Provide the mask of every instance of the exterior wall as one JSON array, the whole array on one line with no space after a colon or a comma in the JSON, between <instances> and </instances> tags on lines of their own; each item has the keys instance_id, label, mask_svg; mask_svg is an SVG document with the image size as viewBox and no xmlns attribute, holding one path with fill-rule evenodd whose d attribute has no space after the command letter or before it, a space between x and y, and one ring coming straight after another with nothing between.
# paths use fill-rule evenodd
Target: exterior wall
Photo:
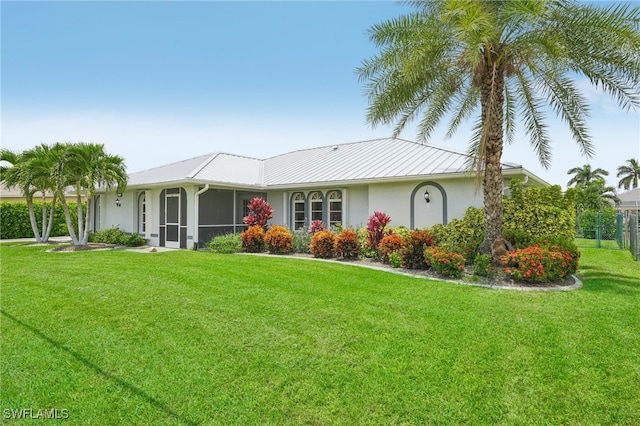
<instances>
[{"instance_id":1,"label":"exterior wall","mask_svg":"<svg viewBox=\"0 0 640 426\"><path fill-rule=\"evenodd\" d=\"M349 187L346 192L346 198L345 227L357 228L366 226L368 218L372 211L369 207L369 185L362 185L358 186Z\"/></svg>"}]
</instances>

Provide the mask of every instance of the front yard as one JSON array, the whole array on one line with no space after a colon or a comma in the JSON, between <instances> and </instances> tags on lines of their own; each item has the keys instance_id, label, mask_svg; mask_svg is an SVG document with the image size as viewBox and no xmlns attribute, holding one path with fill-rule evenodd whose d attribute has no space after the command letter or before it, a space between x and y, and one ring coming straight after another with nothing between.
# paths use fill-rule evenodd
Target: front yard
<instances>
[{"instance_id":1,"label":"front yard","mask_svg":"<svg viewBox=\"0 0 640 426\"><path fill-rule=\"evenodd\" d=\"M497 424L640 424L640 265L625 251L582 249L580 274L585 288L568 292L524 292L493 290L419 279L340 264L291 259L183 251L158 253L104 252L46 253L43 247L1 245L1 407L4 420L55 412L72 424Z\"/></svg>"}]
</instances>

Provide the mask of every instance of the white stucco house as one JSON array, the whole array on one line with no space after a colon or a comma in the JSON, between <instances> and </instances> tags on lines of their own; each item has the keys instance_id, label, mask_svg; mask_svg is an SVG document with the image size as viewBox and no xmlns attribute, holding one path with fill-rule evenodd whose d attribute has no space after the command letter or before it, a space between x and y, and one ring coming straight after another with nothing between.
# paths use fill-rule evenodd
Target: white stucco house
<instances>
[{"instance_id":1,"label":"white stucco house","mask_svg":"<svg viewBox=\"0 0 640 426\"><path fill-rule=\"evenodd\" d=\"M125 193L103 192L96 197L93 226L95 230L116 226L128 232L136 232L142 235L154 246L189 248L203 244L216 235L244 231L243 217L248 214L247 203L254 197L264 197L275 210L271 224L285 225L291 229L306 227L314 220L319 219L329 226L339 222L345 227L364 227L371 212L382 211L391 216L391 226L405 226L412 229L428 227L462 217L468 206L482 206L482 192L474 190L474 175L467 171L468 155L452 150L402 139L377 139L294 151L264 159L252 158L220 152L205 155L131 174ZM528 186L548 186L546 182L519 165L503 163L505 187L512 178L520 179Z\"/></svg>"}]
</instances>

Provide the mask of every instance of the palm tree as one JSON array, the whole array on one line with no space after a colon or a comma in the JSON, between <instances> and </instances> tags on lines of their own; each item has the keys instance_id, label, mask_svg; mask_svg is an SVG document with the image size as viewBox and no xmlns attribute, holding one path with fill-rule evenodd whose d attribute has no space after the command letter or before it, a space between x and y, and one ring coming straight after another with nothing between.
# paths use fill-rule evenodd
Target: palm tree
<instances>
[{"instance_id":1,"label":"palm tree","mask_svg":"<svg viewBox=\"0 0 640 426\"><path fill-rule=\"evenodd\" d=\"M618 178L622 177L618 183L618 188L623 188L628 191L631 188L636 188L639 186L640 176L640 163L634 158L627 160L627 164L617 168L617 176Z\"/></svg>"},{"instance_id":2,"label":"palm tree","mask_svg":"<svg viewBox=\"0 0 640 426\"><path fill-rule=\"evenodd\" d=\"M53 228L53 220L57 195L53 193L50 209L45 201L47 193L53 192L53 185L51 177L51 171L53 159L47 146L43 144L33 149L18 153L5 149L0 151L0 157L7 165L0 167L0 180L8 187L18 187L25 198L28 208L30 221L37 243L47 242ZM34 195L39 191L42 195L42 228L40 232L35 216L34 205Z\"/></svg>"},{"instance_id":3,"label":"palm tree","mask_svg":"<svg viewBox=\"0 0 640 426\"><path fill-rule=\"evenodd\" d=\"M371 125L394 124L394 136L398 136L408 123L419 116L418 135L419 140L427 140L437 124L445 117L450 117L448 135L452 135L466 119L476 116L476 123L469 147L471 162L482 182L484 202L485 236L479 251L490 254L492 242L502 235L502 193L503 183L501 161L504 140L513 142L517 115L521 115L524 128L542 165L548 168L551 157L551 141L545 121L544 105L549 105L568 125L583 154L592 156L593 148L586 126L589 107L575 80L575 76L584 76L613 97L627 111L640 105L640 29L640 8L627 5L614 5L603 8L594 3L580 3L567 0L549 1L522 0L486 1L452 0L410 1L416 12L372 26L369 33L371 39L382 52L365 61L356 71L361 81L365 82L370 103L366 118Z\"/></svg>"},{"instance_id":4,"label":"palm tree","mask_svg":"<svg viewBox=\"0 0 640 426\"><path fill-rule=\"evenodd\" d=\"M577 187L584 185L596 180L600 179L604 179L604 177L609 175L609 172L603 169L599 168L592 170L591 165L587 164L581 167L575 167L567 171L567 174L575 174L568 183L569 187L573 185Z\"/></svg>"},{"instance_id":5,"label":"palm tree","mask_svg":"<svg viewBox=\"0 0 640 426\"><path fill-rule=\"evenodd\" d=\"M103 144L78 143L76 144L56 144L65 148L59 162L59 166L55 173L57 183L56 190L61 200L67 226L74 245L79 246L87 244L89 235L89 223L93 207L93 200L96 188L100 186L108 189L116 185L120 193L126 187L127 179L126 168L122 157L106 154ZM68 184L74 187L77 199L77 229L74 228L68 206L61 193ZM83 212L83 197L86 202L86 212Z\"/></svg>"},{"instance_id":6,"label":"palm tree","mask_svg":"<svg viewBox=\"0 0 640 426\"><path fill-rule=\"evenodd\" d=\"M578 187L576 206L579 213L586 210L593 210L600 211L612 208L620 203L620 200L615 193L615 188L611 186L606 186L605 180L601 178L599 179L595 179Z\"/></svg>"}]
</instances>

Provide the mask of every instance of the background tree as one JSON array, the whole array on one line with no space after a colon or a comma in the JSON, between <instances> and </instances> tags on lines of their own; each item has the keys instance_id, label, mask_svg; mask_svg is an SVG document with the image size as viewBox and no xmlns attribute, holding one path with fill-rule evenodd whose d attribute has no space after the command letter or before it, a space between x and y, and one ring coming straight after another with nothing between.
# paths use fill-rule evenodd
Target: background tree
<instances>
[{"instance_id":1,"label":"background tree","mask_svg":"<svg viewBox=\"0 0 640 426\"><path fill-rule=\"evenodd\" d=\"M609 175L609 172L603 169L599 168L593 170L589 164L587 164L581 167L575 167L567 171L567 174L575 174L567 184L569 187L572 186L578 187L600 179L604 180L604 177Z\"/></svg>"},{"instance_id":2,"label":"background tree","mask_svg":"<svg viewBox=\"0 0 640 426\"><path fill-rule=\"evenodd\" d=\"M485 236L479 251L489 253L493 241L502 235L502 193L503 183L501 161L504 138L511 143L514 139L518 114L542 166L549 167L551 139L544 121L546 104L567 123L584 155L589 156L594 152L586 126L589 110L587 102L574 78L583 76L612 96L622 108L629 110L640 105L640 29L640 8L622 4L601 7L596 4L565 1L508 0L498 1L433 0L411 2L416 12L375 25L369 30L370 38L382 52L363 62L357 73L366 86L370 104L366 118L371 125L395 124L394 136L399 135L406 125L420 115L418 139L427 140L436 126L444 117L450 117L448 135L452 135L463 121L475 115L476 123L469 147L471 162L482 182L484 202Z\"/></svg>"},{"instance_id":3,"label":"background tree","mask_svg":"<svg viewBox=\"0 0 640 426\"><path fill-rule=\"evenodd\" d=\"M631 188L636 188L639 186L640 176L640 165L637 160L632 158L632 159L627 160L627 164L624 165L617 168L617 176L615 177L621 178L618 184L618 188L623 188L628 191Z\"/></svg>"},{"instance_id":4,"label":"background tree","mask_svg":"<svg viewBox=\"0 0 640 426\"><path fill-rule=\"evenodd\" d=\"M607 186L604 179L598 178L577 186L578 192L577 194L576 205L578 212L582 212L586 210L594 210L599 211L612 208L621 202L615 193L615 188L611 186Z\"/></svg>"}]
</instances>

